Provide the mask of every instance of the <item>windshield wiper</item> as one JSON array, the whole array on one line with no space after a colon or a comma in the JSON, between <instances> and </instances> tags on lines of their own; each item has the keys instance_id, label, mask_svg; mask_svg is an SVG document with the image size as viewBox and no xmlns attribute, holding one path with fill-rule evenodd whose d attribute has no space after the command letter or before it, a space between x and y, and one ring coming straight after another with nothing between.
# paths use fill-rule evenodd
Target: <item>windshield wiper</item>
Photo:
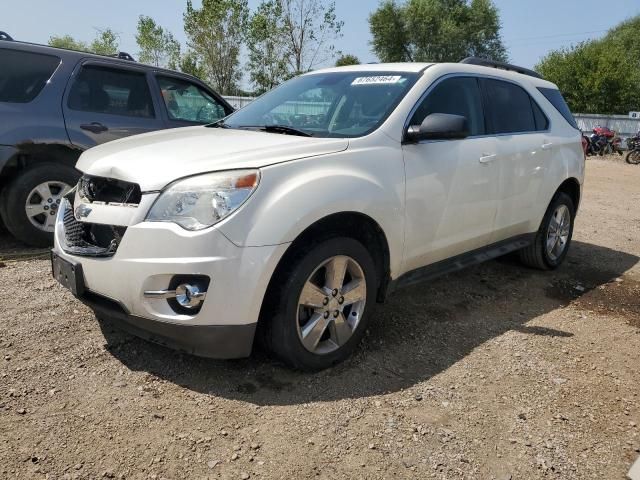
<instances>
[{"instance_id":1,"label":"windshield wiper","mask_svg":"<svg viewBox=\"0 0 640 480\"><path fill-rule=\"evenodd\" d=\"M233 127L231 127L225 123L224 119L222 119L220 120L210 124L206 125L206 127L213 128L222 128L229 129Z\"/></svg>"},{"instance_id":2,"label":"windshield wiper","mask_svg":"<svg viewBox=\"0 0 640 480\"><path fill-rule=\"evenodd\" d=\"M314 136L310 133L302 130L287 126L281 125L265 125L263 128L264 131L271 133L281 133L290 135L294 135L306 137L310 137Z\"/></svg>"}]
</instances>

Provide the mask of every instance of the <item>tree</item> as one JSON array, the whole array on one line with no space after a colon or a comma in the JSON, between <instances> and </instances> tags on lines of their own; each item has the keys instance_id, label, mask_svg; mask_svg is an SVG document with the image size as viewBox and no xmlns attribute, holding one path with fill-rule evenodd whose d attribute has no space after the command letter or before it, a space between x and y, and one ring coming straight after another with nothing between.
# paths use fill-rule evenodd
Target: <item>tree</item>
<instances>
[{"instance_id":1,"label":"tree","mask_svg":"<svg viewBox=\"0 0 640 480\"><path fill-rule=\"evenodd\" d=\"M250 19L247 32L247 43L249 60L247 65L250 75L250 79L256 89L257 94L263 93L273 88L289 77L288 60L287 28L284 21L282 1L277 0L266 0L261 3Z\"/></svg>"},{"instance_id":2,"label":"tree","mask_svg":"<svg viewBox=\"0 0 640 480\"><path fill-rule=\"evenodd\" d=\"M499 12L491 0L408 0L402 5L395 0L384 0L378 9L369 17L370 29L373 37L372 48L379 58L384 62L405 61L438 62L457 62L468 56L477 56L500 61L507 61L507 54L501 38Z\"/></svg>"},{"instance_id":3,"label":"tree","mask_svg":"<svg viewBox=\"0 0 640 480\"><path fill-rule=\"evenodd\" d=\"M189 51L180 58L179 67L180 71L187 74L192 75L196 77L204 80L206 76L206 73L202 67L198 62L197 57L193 51Z\"/></svg>"},{"instance_id":4,"label":"tree","mask_svg":"<svg viewBox=\"0 0 640 480\"><path fill-rule=\"evenodd\" d=\"M239 58L249 13L247 0L203 0L201 9L195 9L191 0L187 0L187 9L184 15L185 32L188 38L188 44L194 53L207 78L220 93L227 94L233 93L242 75Z\"/></svg>"},{"instance_id":5,"label":"tree","mask_svg":"<svg viewBox=\"0 0 640 480\"><path fill-rule=\"evenodd\" d=\"M279 0L282 5L285 29L287 34L289 55L288 60L291 73L295 75L309 71L318 65L332 58L335 52L335 47L332 42L340 37L343 23L337 19L335 3L324 0Z\"/></svg>"},{"instance_id":6,"label":"tree","mask_svg":"<svg viewBox=\"0 0 640 480\"><path fill-rule=\"evenodd\" d=\"M359 59L355 55L348 54L340 56L336 62L335 66L337 67L354 65L358 65L361 63Z\"/></svg>"},{"instance_id":7,"label":"tree","mask_svg":"<svg viewBox=\"0 0 640 480\"><path fill-rule=\"evenodd\" d=\"M160 67L168 67L172 69L176 69L180 58L180 43L174 37L172 33L160 26L150 17L141 15L138 20L136 40L140 48L139 59L141 62L146 63Z\"/></svg>"},{"instance_id":8,"label":"tree","mask_svg":"<svg viewBox=\"0 0 640 480\"><path fill-rule=\"evenodd\" d=\"M569 48L552 51L534 68L546 78L557 84L564 95L570 108L573 112L608 114L623 114L640 109L640 38L637 34L640 29L640 15L622 23L608 32L606 36L599 40L583 42Z\"/></svg>"},{"instance_id":9,"label":"tree","mask_svg":"<svg viewBox=\"0 0 640 480\"><path fill-rule=\"evenodd\" d=\"M86 43L81 41L76 40L68 34L63 36L53 36L49 38L48 45L53 47L66 49L78 51L88 51L88 47Z\"/></svg>"},{"instance_id":10,"label":"tree","mask_svg":"<svg viewBox=\"0 0 640 480\"><path fill-rule=\"evenodd\" d=\"M103 30L98 30L98 34L89 47L90 51L96 54L109 56L116 55L119 51L119 41L118 36L112 29L107 29Z\"/></svg>"}]
</instances>

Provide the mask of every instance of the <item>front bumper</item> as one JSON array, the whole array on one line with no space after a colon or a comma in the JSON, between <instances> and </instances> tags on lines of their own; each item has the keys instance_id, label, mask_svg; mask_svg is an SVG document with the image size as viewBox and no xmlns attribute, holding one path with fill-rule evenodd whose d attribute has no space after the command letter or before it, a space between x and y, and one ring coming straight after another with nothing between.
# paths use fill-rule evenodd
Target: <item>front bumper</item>
<instances>
[{"instance_id":1,"label":"front bumper","mask_svg":"<svg viewBox=\"0 0 640 480\"><path fill-rule=\"evenodd\" d=\"M99 322L107 321L127 332L151 342L190 354L207 358L226 359L244 358L251 354L254 337L257 323L242 325L183 325L161 322L129 314L118 304L107 298L86 291L76 297L82 302L93 310Z\"/></svg>"},{"instance_id":2,"label":"front bumper","mask_svg":"<svg viewBox=\"0 0 640 480\"><path fill-rule=\"evenodd\" d=\"M138 336L197 355L214 358L240 358L250 354L262 302L272 275L288 244L249 248L237 247L214 227L200 232L189 232L172 223L154 223L141 221L128 226L114 254L108 257L82 256L66 252L57 227L53 252L62 259L79 267L82 273L82 287L76 296L94 310L99 318L110 319ZM190 315L174 311L165 298L145 298L144 292L166 290L173 278L182 275L196 275L209 277L210 281L205 301L198 313ZM58 222L64 221L59 213Z\"/></svg>"}]
</instances>

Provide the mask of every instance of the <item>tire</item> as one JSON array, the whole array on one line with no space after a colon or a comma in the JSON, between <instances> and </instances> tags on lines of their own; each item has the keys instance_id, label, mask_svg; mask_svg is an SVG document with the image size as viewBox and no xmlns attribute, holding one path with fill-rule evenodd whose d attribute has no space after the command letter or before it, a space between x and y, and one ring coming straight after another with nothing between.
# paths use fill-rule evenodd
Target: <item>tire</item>
<instances>
[{"instance_id":1,"label":"tire","mask_svg":"<svg viewBox=\"0 0 640 480\"><path fill-rule=\"evenodd\" d=\"M525 248L519 252L521 261L526 265L530 267L542 270L553 270L559 267L563 262L570 248L572 238L575 216L575 206L571 198L563 192L559 192L553 199L546 212L539 229L532 244ZM558 223L558 212L565 213L568 215L569 225L562 228L562 232L566 232L566 235L562 235L558 238L553 236L552 225L552 220L554 220L554 225ZM556 247L550 250L548 247L555 237L557 240ZM561 251L557 249L561 247Z\"/></svg>"},{"instance_id":2,"label":"tire","mask_svg":"<svg viewBox=\"0 0 640 480\"><path fill-rule=\"evenodd\" d=\"M55 215L59 201L66 190L76 184L80 175L78 171L69 166L51 163L41 163L21 172L0 194L0 210L4 224L10 233L25 244L36 247L46 247L52 245L53 241L52 219ZM47 185L49 195L40 196L40 193L34 191L37 186ZM27 212L27 200L31 206L31 217ZM41 210L42 213L35 214Z\"/></svg>"},{"instance_id":3,"label":"tire","mask_svg":"<svg viewBox=\"0 0 640 480\"><path fill-rule=\"evenodd\" d=\"M270 352L293 368L305 371L319 371L330 367L344 360L353 353L366 331L371 309L375 301L378 283L374 262L368 250L356 240L345 237L334 237L319 242L304 251L299 251L283 271L279 271L272 281L267 296L273 300L260 320L267 323L263 335L264 344ZM345 287L359 285L358 289L351 289L351 299L345 291L327 290L331 285L331 271L338 270L344 258L346 263ZM303 290L311 293L308 297L317 307L301 307ZM365 289L364 300L348 305L350 300L361 297L362 285ZM334 316L337 310L343 311L341 316ZM303 342L304 333L308 334ZM338 303L342 298L345 303ZM328 288L323 290L320 286Z\"/></svg>"},{"instance_id":4,"label":"tire","mask_svg":"<svg viewBox=\"0 0 640 480\"><path fill-rule=\"evenodd\" d=\"M628 164L634 164L632 165L640 164L640 150L632 150L627 154L626 159L625 159Z\"/></svg>"}]
</instances>

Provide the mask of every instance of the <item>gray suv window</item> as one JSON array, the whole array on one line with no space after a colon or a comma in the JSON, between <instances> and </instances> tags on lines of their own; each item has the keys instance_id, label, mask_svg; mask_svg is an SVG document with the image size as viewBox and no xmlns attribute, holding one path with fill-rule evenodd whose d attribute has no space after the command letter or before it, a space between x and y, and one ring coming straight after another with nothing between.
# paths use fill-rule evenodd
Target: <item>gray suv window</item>
<instances>
[{"instance_id":1,"label":"gray suv window","mask_svg":"<svg viewBox=\"0 0 640 480\"><path fill-rule=\"evenodd\" d=\"M175 120L202 123L213 123L225 117L226 113L224 107L204 90L192 83L184 80L166 76L157 76L158 81L164 102L166 106L168 115L171 120Z\"/></svg>"},{"instance_id":2,"label":"gray suv window","mask_svg":"<svg viewBox=\"0 0 640 480\"><path fill-rule=\"evenodd\" d=\"M485 134L485 123L481 95L477 79L470 77L456 77L444 80L433 89L418 108L411 121L411 125L420 125L427 116L434 113L441 113L464 116L468 121L470 135L475 136Z\"/></svg>"},{"instance_id":3,"label":"gray suv window","mask_svg":"<svg viewBox=\"0 0 640 480\"><path fill-rule=\"evenodd\" d=\"M0 49L0 102L21 103L31 102L42 90L60 63L60 58L54 56L14 50Z\"/></svg>"},{"instance_id":4,"label":"gray suv window","mask_svg":"<svg viewBox=\"0 0 640 480\"><path fill-rule=\"evenodd\" d=\"M73 110L115 115L148 118L154 117L154 112L152 100L145 74L136 72L99 66L85 66L75 80L69 95L68 107Z\"/></svg>"}]
</instances>

